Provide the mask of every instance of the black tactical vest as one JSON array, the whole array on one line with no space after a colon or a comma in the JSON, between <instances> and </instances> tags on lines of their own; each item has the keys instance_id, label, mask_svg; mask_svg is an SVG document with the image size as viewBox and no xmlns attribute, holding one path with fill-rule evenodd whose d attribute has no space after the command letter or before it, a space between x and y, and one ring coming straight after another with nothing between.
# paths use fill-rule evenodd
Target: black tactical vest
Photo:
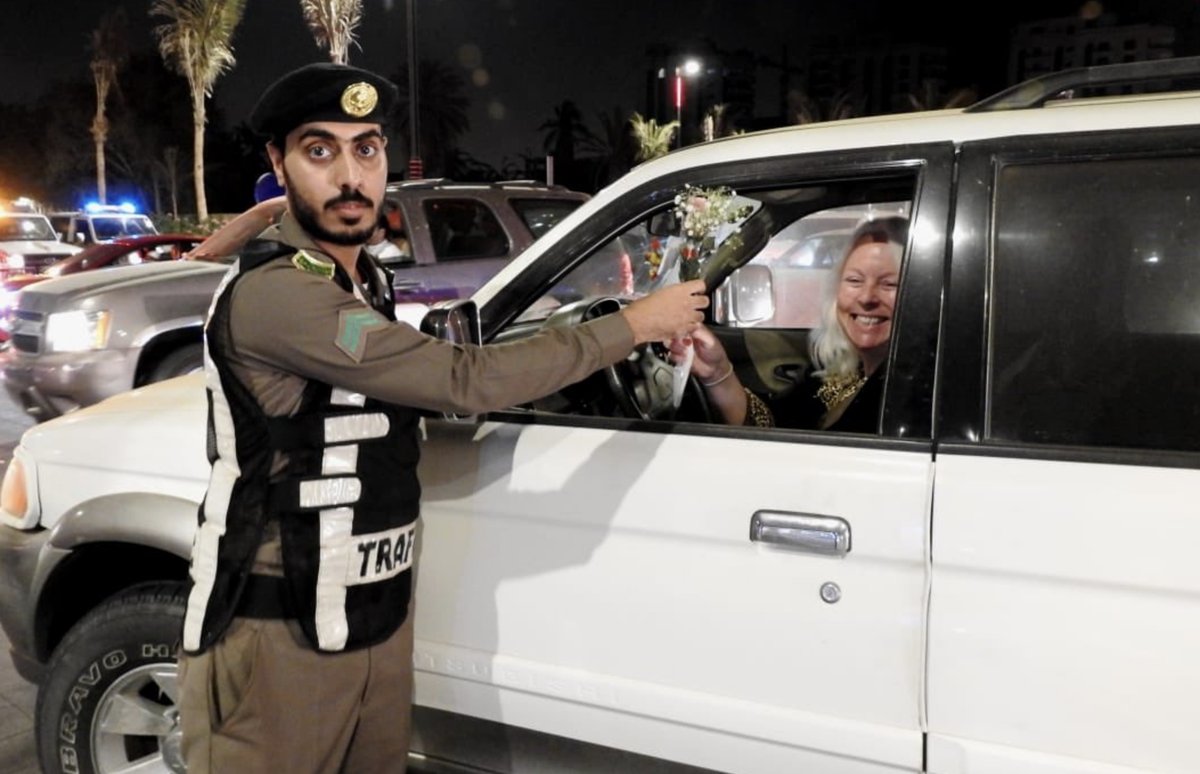
<instances>
[{"instance_id":1,"label":"black tactical vest","mask_svg":"<svg viewBox=\"0 0 1200 774\"><path fill-rule=\"evenodd\" d=\"M229 323L230 293L240 277L271 260L295 253L295 248L265 242L244 253L217 291L206 328L209 380L208 456L214 470L200 513L200 525L193 551L192 584L184 630L184 649L201 652L219 639L234 615L245 614L243 596L268 581L279 588L281 615L296 619L314 649L339 652L384 641L405 621L409 603L420 490L416 469L419 456L416 412L311 380L306 387L298 410L290 417L268 417L227 365L232 333ZM255 554L270 519L279 523L285 571L283 580L249 575ZM373 264L378 273L372 307L394 320L389 277ZM277 451L285 454L285 470L269 475ZM347 291L349 279L339 270L335 277Z\"/></svg>"}]
</instances>

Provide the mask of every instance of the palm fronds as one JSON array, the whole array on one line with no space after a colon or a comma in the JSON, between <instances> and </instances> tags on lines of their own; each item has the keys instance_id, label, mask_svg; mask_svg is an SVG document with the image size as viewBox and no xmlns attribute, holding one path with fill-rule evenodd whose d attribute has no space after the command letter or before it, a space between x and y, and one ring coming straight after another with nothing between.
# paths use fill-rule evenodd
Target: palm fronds
<instances>
[{"instance_id":1,"label":"palm fronds","mask_svg":"<svg viewBox=\"0 0 1200 774\"><path fill-rule=\"evenodd\" d=\"M299 0L304 19L312 32L318 46L329 50L331 61L340 64L347 64L350 45L356 45L355 32L362 19L362 0Z\"/></svg>"}]
</instances>

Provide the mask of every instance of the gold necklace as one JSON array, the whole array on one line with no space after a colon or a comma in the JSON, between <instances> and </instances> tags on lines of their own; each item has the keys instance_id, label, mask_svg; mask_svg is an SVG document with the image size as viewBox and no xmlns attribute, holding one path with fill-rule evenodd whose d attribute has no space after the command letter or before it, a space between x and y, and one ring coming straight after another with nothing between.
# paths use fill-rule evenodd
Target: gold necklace
<instances>
[{"instance_id":1,"label":"gold necklace","mask_svg":"<svg viewBox=\"0 0 1200 774\"><path fill-rule=\"evenodd\" d=\"M832 377L823 381L817 392L817 397L821 400L827 411L840 404L855 394L865 383L866 377L861 375Z\"/></svg>"}]
</instances>

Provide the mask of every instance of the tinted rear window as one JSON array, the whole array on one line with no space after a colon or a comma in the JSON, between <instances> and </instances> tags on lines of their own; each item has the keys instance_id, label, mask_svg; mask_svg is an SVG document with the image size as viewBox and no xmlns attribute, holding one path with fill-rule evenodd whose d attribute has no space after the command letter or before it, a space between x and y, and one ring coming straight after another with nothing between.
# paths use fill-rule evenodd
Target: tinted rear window
<instances>
[{"instance_id":1,"label":"tinted rear window","mask_svg":"<svg viewBox=\"0 0 1200 774\"><path fill-rule=\"evenodd\" d=\"M1037 443L1200 450L1200 275L1200 158L1166 157L1008 166L999 172L993 274L990 388L990 437Z\"/></svg>"}]
</instances>

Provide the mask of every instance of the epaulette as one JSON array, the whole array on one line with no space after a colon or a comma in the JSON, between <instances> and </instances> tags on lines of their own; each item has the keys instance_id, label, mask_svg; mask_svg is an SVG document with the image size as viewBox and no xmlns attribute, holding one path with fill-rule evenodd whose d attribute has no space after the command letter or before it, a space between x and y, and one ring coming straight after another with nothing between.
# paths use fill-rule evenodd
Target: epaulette
<instances>
[{"instance_id":1,"label":"epaulette","mask_svg":"<svg viewBox=\"0 0 1200 774\"><path fill-rule=\"evenodd\" d=\"M326 279L332 279L335 273L335 264L315 257L302 250L298 250L291 259L292 264L297 268L308 273L316 275Z\"/></svg>"}]
</instances>

